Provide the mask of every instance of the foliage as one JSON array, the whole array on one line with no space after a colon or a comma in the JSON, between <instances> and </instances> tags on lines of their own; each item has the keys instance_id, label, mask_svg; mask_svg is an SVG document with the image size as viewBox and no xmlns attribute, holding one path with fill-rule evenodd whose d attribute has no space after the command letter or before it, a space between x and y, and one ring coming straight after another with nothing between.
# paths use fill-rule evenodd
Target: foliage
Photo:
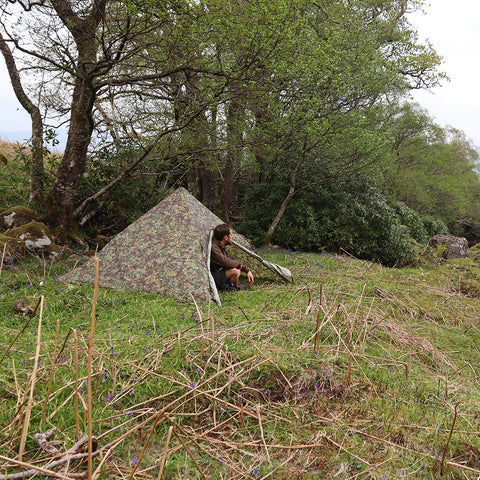
<instances>
[{"instance_id":1,"label":"foliage","mask_svg":"<svg viewBox=\"0 0 480 480\"><path fill-rule=\"evenodd\" d=\"M392 208L394 213L398 218L401 224L407 227L409 236L419 243L426 243L431 236L425 225L425 219L423 218L416 212L403 203L398 201L391 201L389 203ZM430 222L429 228L431 231L434 227L434 222ZM433 233L435 234L439 233L437 228L437 232Z\"/></svg>"},{"instance_id":2,"label":"foliage","mask_svg":"<svg viewBox=\"0 0 480 480\"><path fill-rule=\"evenodd\" d=\"M357 160L356 168L361 169L366 149L371 151L370 162L376 160L384 146L377 133L379 123L375 116L386 107L386 97L404 95L409 89L435 85L443 75L436 70L441 60L430 46L420 44L406 16L408 10L419 8L421 3L416 0L400 2L335 2L323 6L303 0L288 2L253 1L163 2L106 2L96 0L88 4L60 0L53 2L15 3L12 9L24 9L14 30L8 8L0 19L6 40L20 46L14 52L21 71L29 73L28 82L38 94L41 107L62 119L72 114L64 160L59 166L46 202L50 222L58 225L62 235L68 234L73 210L72 197L82 193L80 183L98 154L86 155L94 133L111 136L112 141L141 141L147 149L164 140L168 143L168 158L176 159L167 166L177 170L181 158L181 176L198 191L198 197L212 205L220 192L222 208L227 219L238 204L238 182L251 168L267 172L274 166L278 154L290 159L289 172L306 153L309 161L319 159L319 143L335 148L338 132L354 117L364 127L361 133L350 135L351 147L337 148L333 163L340 172ZM220 177L223 181L221 192L214 185Z\"/></svg>"},{"instance_id":3,"label":"foliage","mask_svg":"<svg viewBox=\"0 0 480 480\"><path fill-rule=\"evenodd\" d=\"M364 177L359 177L330 184L318 186L299 192L290 204L275 234L275 242L287 248L310 250L346 251L356 256L382 262L386 265L404 265L414 262L417 256L415 242L425 243L431 234L444 233L442 223L429 218L425 225L423 219L414 211L399 201L388 201L371 179ZM282 182L272 183L272 187L267 192L260 186L249 187L245 201L244 212L238 228L256 241L260 241L262 233L270 221L272 213L272 205L277 205L281 200Z\"/></svg>"},{"instance_id":4,"label":"foliage","mask_svg":"<svg viewBox=\"0 0 480 480\"><path fill-rule=\"evenodd\" d=\"M418 212L440 218L452 231L456 231L456 220L461 219L477 219L480 206L480 180L476 171L479 155L463 133L451 128L442 130L429 116L415 105L405 104L399 110L398 114L390 123L393 153L384 163L385 171L385 188L389 195L400 200Z\"/></svg>"},{"instance_id":5,"label":"foliage","mask_svg":"<svg viewBox=\"0 0 480 480\"><path fill-rule=\"evenodd\" d=\"M427 234L429 238L433 237L435 235L446 235L450 233L448 227L441 219L426 215L422 217L423 225Z\"/></svg>"}]
</instances>

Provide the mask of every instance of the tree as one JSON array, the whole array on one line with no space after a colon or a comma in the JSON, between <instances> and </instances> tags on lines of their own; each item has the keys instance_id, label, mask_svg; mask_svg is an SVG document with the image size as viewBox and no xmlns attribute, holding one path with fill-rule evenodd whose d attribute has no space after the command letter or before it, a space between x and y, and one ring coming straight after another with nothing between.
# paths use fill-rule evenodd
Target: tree
<instances>
[{"instance_id":1,"label":"tree","mask_svg":"<svg viewBox=\"0 0 480 480\"><path fill-rule=\"evenodd\" d=\"M277 2L245 0L241 2L212 0L163 2L128 0L122 3L104 0L34 0L11 3L24 11L17 35L4 20L5 38L15 46L18 57L33 72L42 72L42 104L62 118L68 115L69 133L65 152L47 199L47 217L63 240L73 233L73 220L153 155L168 163L177 180L186 179L194 185L199 197L214 205L215 169L222 175L222 209L226 218L237 209L239 187L256 172L256 181L265 181L276 173L277 163L281 161L291 180L285 206L305 178L323 177L370 163L375 155L367 157L381 136L372 128L367 135L359 130L372 124L372 117L388 103L388 96L399 95L409 88L436 82L435 67L439 60L430 49L418 45L405 20L406 9L418 2L412 0L329 2L325 5L305 0ZM94 130L97 136L108 133L120 149L125 138L139 146L138 157L123 167L95 193L81 199L78 187L90 162L89 151ZM356 137L344 151L334 144L345 130ZM355 127L348 128L348 121L356 122Z\"/></svg>"},{"instance_id":2,"label":"tree","mask_svg":"<svg viewBox=\"0 0 480 480\"><path fill-rule=\"evenodd\" d=\"M478 216L480 193L480 181L475 170L478 163L478 154L462 132L452 128L442 128L433 121L428 114L417 105L405 103L389 121L392 142L390 162L385 164L385 189L390 196L403 202L416 211L440 218L448 225L453 226L458 219L473 219Z\"/></svg>"},{"instance_id":3,"label":"tree","mask_svg":"<svg viewBox=\"0 0 480 480\"><path fill-rule=\"evenodd\" d=\"M43 120L39 108L29 97L23 88L20 76L12 51L0 32L0 49L4 58L15 95L22 106L29 114L31 118L32 130L32 156L31 185L29 199L30 205L35 206L41 204L43 200L44 190L43 137Z\"/></svg>"},{"instance_id":4,"label":"tree","mask_svg":"<svg viewBox=\"0 0 480 480\"><path fill-rule=\"evenodd\" d=\"M296 42L290 44L289 58L294 59L287 63L284 57L274 58L270 77L277 80L268 84L274 92L269 107L273 121L263 124L264 136L271 134L290 164L284 166L291 173L288 192L264 239L269 243L285 209L298 187L301 175L308 179L334 176L341 172L356 171L372 164L381 153L385 141L380 127L382 118L390 108L389 98L396 99L412 88L435 84L442 77L435 72L440 59L429 47L415 44L415 35L404 18L408 8L417 2L354 2L323 5L305 3L295 34ZM342 140L347 147L342 149L332 145L332 141L341 138L341 128L346 132ZM355 126L348 126L348 120L356 122ZM368 133L360 132L359 126ZM288 150L296 154L288 155ZM382 148L375 148L375 143Z\"/></svg>"}]
</instances>

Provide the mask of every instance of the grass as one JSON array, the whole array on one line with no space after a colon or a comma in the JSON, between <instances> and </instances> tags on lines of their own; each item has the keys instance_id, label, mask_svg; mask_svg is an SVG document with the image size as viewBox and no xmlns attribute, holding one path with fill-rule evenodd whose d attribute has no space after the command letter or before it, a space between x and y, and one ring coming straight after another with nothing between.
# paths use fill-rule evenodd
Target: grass
<instances>
[{"instance_id":1,"label":"grass","mask_svg":"<svg viewBox=\"0 0 480 480\"><path fill-rule=\"evenodd\" d=\"M251 290L222 295L223 305L183 303L162 296L100 288L95 300L94 286L63 283L58 279L83 260L83 253L65 250L57 259L30 256L0 272L1 384L3 402L0 407L0 478L10 478L19 472L54 471L65 478L89 477L103 479L195 479L338 478L379 479L420 478L475 479L480 476L479 391L478 267L470 260L444 262L420 268L391 269L345 256L269 251L264 256L291 269L296 279L294 284L257 285ZM88 431L92 431L91 468L88 464ZM43 448L33 435L48 432ZM30 316L42 298L44 309ZM95 310L94 334L90 332L93 306Z\"/></svg>"}]
</instances>

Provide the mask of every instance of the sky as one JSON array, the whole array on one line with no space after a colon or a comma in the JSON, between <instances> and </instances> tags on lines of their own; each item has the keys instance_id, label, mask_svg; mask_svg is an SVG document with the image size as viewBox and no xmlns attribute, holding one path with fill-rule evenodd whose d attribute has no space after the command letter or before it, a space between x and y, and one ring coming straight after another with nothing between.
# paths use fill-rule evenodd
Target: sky
<instances>
[{"instance_id":1,"label":"sky","mask_svg":"<svg viewBox=\"0 0 480 480\"><path fill-rule=\"evenodd\" d=\"M480 146L480 92L479 88L480 72L480 2L476 0L430 0L424 9L427 13L423 15L416 13L410 16L410 21L416 28L419 34L420 40L428 39L439 55L443 56L443 63L440 69L448 75L450 81L443 81L441 87L436 87L430 91L420 91L413 93L414 100L427 110L437 123L443 127L451 126L464 132L467 139L472 141L476 146Z\"/></svg>"},{"instance_id":2,"label":"sky","mask_svg":"<svg viewBox=\"0 0 480 480\"><path fill-rule=\"evenodd\" d=\"M450 126L463 131L468 139L476 146L480 146L480 90L478 86L480 78L480 0L427 0L424 10L426 14L416 13L410 16L410 20L418 31L420 40L428 39L435 49L443 57L444 62L440 69L450 77L450 82L444 81L441 87L437 87L430 91L422 91L414 92L413 99L429 112L434 121L443 127ZM0 58L0 131L5 138L5 132L20 130L30 130L30 117L19 104L14 95L2 56Z\"/></svg>"}]
</instances>

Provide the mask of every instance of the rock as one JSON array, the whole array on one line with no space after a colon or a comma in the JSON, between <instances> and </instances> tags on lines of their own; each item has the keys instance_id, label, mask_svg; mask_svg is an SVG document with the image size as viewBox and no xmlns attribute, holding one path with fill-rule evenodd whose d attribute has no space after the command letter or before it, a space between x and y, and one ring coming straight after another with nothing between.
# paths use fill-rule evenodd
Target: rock
<instances>
[{"instance_id":1,"label":"rock","mask_svg":"<svg viewBox=\"0 0 480 480\"><path fill-rule=\"evenodd\" d=\"M0 229L5 230L22 226L34 220L37 216L36 212L32 210L22 206L17 206L10 209L0 213Z\"/></svg>"},{"instance_id":2,"label":"rock","mask_svg":"<svg viewBox=\"0 0 480 480\"><path fill-rule=\"evenodd\" d=\"M468 243L467 239L463 237L459 237L444 235L436 235L429 240L428 245L433 248L440 247L445 247L445 249L442 253L442 257L445 259L462 258L466 258L469 256L468 251Z\"/></svg>"},{"instance_id":3,"label":"rock","mask_svg":"<svg viewBox=\"0 0 480 480\"><path fill-rule=\"evenodd\" d=\"M15 238L23 242L24 246L27 250L34 251L50 250L54 246L53 241L53 237L48 228L41 222L32 221L17 228L10 229L6 232L6 236Z\"/></svg>"}]
</instances>

